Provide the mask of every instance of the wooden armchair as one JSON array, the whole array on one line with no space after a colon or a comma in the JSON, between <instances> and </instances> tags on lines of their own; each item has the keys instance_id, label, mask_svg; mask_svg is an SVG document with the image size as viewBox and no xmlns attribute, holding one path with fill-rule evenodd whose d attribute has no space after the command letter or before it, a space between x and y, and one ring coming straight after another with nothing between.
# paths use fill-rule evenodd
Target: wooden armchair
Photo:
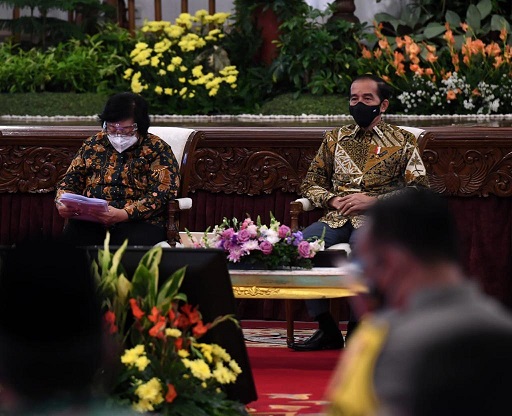
<instances>
[{"instance_id":1,"label":"wooden armchair","mask_svg":"<svg viewBox=\"0 0 512 416\"><path fill-rule=\"evenodd\" d=\"M192 199L187 196L189 187L190 173L190 167L188 163L189 156L195 149L198 141L203 134L195 130L191 129L176 127L160 127L157 126L149 128L149 132L156 135L170 145L180 167L180 185L178 191L177 197L169 202L168 207L167 241L171 246L175 246L180 240L179 234L179 230L185 227L185 219L179 214L183 211L190 209L192 206Z\"/></svg>"}]
</instances>

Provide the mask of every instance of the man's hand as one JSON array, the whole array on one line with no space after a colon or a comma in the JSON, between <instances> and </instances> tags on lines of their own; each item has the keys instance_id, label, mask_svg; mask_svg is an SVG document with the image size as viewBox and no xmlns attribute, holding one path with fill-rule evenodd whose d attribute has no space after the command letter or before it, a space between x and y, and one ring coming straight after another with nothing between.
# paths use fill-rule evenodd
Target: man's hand
<instances>
[{"instance_id":1,"label":"man's hand","mask_svg":"<svg viewBox=\"0 0 512 416\"><path fill-rule=\"evenodd\" d=\"M356 193L348 195L341 197L334 197L329 200L328 204L333 208L341 212L342 215L346 216L362 214L366 210L377 201L378 198L369 196L363 193Z\"/></svg>"},{"instance_id":2,"label":"man's hand","mask_svg":"<svg viewBox=\"0 0 512 416\"><path fill-rule=\"evenodd\" d=\"M80 215L80 213L77 209L66 206L66 205L59 201L56 201L56 207L60 216L64 218L72 218L73 216Z\"/></svg>"}]
</instances>

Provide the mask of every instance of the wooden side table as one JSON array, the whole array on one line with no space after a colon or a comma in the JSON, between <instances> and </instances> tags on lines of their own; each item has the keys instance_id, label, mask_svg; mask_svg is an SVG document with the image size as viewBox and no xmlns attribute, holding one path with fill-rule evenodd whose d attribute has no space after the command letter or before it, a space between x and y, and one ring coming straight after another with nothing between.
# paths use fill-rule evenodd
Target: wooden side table
<instances>
[{"instance_id":1,"label":"wooden side table","mask_svg":"<svg viewBox=\"0 0 512 416\"><path fill-rule=\"evenodd\" d=\"M320 267L312 269L292 270L229 270L235 298L266 299L284 299L287 324L287 342L289 346L294 340L294 325L292 301L296 299L328 299L352 296L367 291L366 286L356 277L337 267Z\"/></svg>"}]
</instances>

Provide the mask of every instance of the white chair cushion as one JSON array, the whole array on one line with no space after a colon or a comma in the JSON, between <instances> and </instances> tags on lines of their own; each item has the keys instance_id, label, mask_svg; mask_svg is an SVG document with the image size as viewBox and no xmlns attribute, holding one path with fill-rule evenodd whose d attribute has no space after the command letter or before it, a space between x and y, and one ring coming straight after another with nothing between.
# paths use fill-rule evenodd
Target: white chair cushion
<instances>
[{"instance_id":1,"label":"white chair cushion","mask_svg":"<svg viewBox=\"0 0 512 416\"><path fill-rule=\"evenodd\" d=\"M159 137L168 144L171 148L177 160L179 165L181 166L184 150L187 141L190 136L195 130L186 128L176 127L166 127L157 126L149 128L148 132L153 134Z\"/></svg>"},{"instance_id":2,"label":"white chair cushion","mask_svg":"<svg viewBox=\"0 0 512 416\"><path fill-rule=\"evenodd\" d=\"M298 199L297 199L293 202L300 202L302 205L304 211L310 211L314 209L315 208L311 202L308 198L300 198Z\"/></svg>"},{"instance_id":3,"label":"white chair cushion","mask_svg":"<svg viewBox=\"0 0 512 416\"><path fill-rule=\"evenodd\" d=\"M192 207L192 199L187 197L183 197L185 198L177 198L175 199L178 203L180 210L184 210L191 209Z\"/></svg>"},{"instance_id":4,"label":"white chair cushion","mask_svg":"<svg viewBox=\"0 0 512 416\"><path fill-rule=\"evenodd\" d=\"M426 130L423 129L414 127L406 126L397 126L412 133L415 135L416 139L418 139L421 134Z\"/></svg>"}]
</instances>

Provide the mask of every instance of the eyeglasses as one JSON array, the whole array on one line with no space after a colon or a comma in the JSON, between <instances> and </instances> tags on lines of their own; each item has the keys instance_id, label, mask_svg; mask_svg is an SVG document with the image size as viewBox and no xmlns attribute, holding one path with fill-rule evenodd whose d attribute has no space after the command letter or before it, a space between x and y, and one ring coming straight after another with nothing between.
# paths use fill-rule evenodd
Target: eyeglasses
<instances>
[{"instance_id":1,"label":"eyeglasses","mask_svg":"<svg viewBox=\"0 0 512 416\"><path fill-rule=\"evenodd\" d=\"M110 123L104 122L103 127L105 131L111 134L124 135L129 135L134 133L138 128L137 123L133 123L132 125L126 126L122 126L118 123Z\"/></svg>"}]
</instances>

